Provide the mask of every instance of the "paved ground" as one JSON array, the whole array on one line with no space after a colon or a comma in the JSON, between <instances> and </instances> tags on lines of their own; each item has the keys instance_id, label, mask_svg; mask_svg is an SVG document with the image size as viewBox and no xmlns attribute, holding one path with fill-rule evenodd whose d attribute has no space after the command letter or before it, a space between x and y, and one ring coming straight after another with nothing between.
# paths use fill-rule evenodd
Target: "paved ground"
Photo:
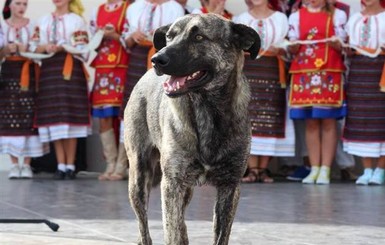
<instances>
[{"instance_id":1,"label":"paved ground","mask_svg":"<svg viewBox=\"0 0 385 245\"><path fill-rule=\"evenodd\" d=\"M336 244L348 245L369 244L377 245L385 243L385 186L357 186L351 183L334 183L329 186L316 186L287 182L279 182L272 184L247 184L242 186L242 194L231 237L230 244L297 245ZM96 244L135 244L137 237L137 228L135 218L127 200L127 185L125 181L117 182L101 182L90 176L80 176L76 181L53 181L48 175L38 176L33 180L8 180L5 172L0 172L0 219L11 218L32 218L36 219L47 218L59 224L60 228L58 232L53 232L43 224L0 224L0 244L34 245L59 244ZM215 191L212 187L200 187L195 190L194 196L186 214L190 244L212 244L211 220ZM154 244L163 244L159 189L154 189L150 201L150 228Z\"/></svg>"}]
</instances>

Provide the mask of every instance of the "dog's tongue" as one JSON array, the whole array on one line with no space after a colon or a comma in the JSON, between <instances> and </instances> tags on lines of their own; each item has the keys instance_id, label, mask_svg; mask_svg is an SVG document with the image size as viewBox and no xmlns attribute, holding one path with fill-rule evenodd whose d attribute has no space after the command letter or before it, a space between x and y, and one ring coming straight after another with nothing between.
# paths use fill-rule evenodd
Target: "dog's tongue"
<instances>
[{"instance_id":1,"label":"dog's tongue","mask_svg":"<svg viewBox=\"0 0 385 245\"><path fill-rule=\"evenodd\" d=\"M166 92L172 92L177 91L184 87L184 86L186 82L187 76L183 77L170 76L170 77L167 81L163 83L163 87Z\"/></svg>"}]
</instances>

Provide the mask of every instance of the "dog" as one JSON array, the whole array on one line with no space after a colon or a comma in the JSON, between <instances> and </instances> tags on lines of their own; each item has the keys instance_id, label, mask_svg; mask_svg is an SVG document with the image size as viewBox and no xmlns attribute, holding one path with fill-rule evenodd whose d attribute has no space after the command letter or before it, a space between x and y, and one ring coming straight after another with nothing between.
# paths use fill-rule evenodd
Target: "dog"
<instances>
[{"instance_id":1,"label":"dog","mask_svg":"<svg viewBox=\"0 0 385 245\"><path fill-rule=\"evenodd\" d=\"M152 244L148 226L147 208L151 187L160 183L162 200L162 215L164 231L164 243L180 245L189 244L184 217L185 210L191 199L195 185L210 184L218 190L214 212L214 244L228 244L232 225L240 194L240 181L246 169L250 147L251 133L248 109L250 94L248 83L242 72L244 60L244 51L248 51L253 59L257 56L260 46L260 38L254 30L244 25L234 23L214 14L183 16L171 25L161 27L155 31L153 38L154 46L158 51L152 58L153 67L139 81L134 88L124 112L124 141L130 165L129 172L129 196L130 202L139 222L139 244L146 245Z\"/></svg>"}]
</instances>

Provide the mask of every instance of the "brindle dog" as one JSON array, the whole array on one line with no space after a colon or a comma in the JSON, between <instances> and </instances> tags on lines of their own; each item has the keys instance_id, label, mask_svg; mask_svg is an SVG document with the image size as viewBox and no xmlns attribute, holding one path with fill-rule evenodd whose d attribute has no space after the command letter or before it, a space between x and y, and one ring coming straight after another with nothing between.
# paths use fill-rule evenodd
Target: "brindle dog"
<instances>
[{"instance_id":1,"label":"brindle dog","mask_svg":"<svg viewBox=\"0 0 385 245\"><path fill-rule=\"evenodd\" d=\"M260 46L259 36L254 30L244 25L234 23L214 14L184 16L171 25L157 29L154 35L154 45L158 51L152 58L154 69L149 70L140 80L135 87L126 106L124 119L125 127L124 140L130 164L129 173L129 196L131 204L139 221L139 244L146 245L152 244L148 226L147 208L151 187L161 182L162 208L165 244L183 245L188 243L187 229L184 219L185 210L191 199L195 185L208 184L216 186L217 194L214 215L214 244L228 244L232 225L240 194L240 180L245 171L250 145L251 132L248 114L249 86L242 72L244 61L244 50L250 52L252 59L257 56Z\"/></svg>"}]
</instances>

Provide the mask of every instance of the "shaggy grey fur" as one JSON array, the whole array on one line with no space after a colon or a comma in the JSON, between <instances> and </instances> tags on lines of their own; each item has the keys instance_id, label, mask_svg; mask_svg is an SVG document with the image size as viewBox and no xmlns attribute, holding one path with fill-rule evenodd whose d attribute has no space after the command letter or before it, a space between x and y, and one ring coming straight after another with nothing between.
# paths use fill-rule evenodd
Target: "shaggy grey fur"
<instances>
[{"instance_id":1,"label":"shaggy grey fur","mask_svg":"<svg viewBox=\"0 0 385 245\"><path fill-rule=\"evenodd\" d=\"M139 221L139 244L146 245L153 244L149 233L147 212L149 195L152 186L158 184L159 167L162 175L161 180L162 208L165 244L183 245L188 243L187 229L184 220L185 208L191 201L194 185L209 184L215 186L217 190L216 204L214 210L214 244L228 244L231 228L239 198L240 180L245 171L250 145L250 124L248 115L249 91L248 83L242 72L244 57L243 50L249 51L254 59L258 53L260 40L256 32L247 26L233 23L213 14L184 16L170 26L159 28L154 35L154 46L160 51L151 58L155 69L151 69L143 76L135 87L127 104L124 117L125 131L124 140L130 164L129 173L129 199ZM189 74L199 74L198 78L186 80L181 88L177 87L175 81L184 81ZM168 89L172 85L176 89Z\"/></svg>"}]
</instances>

